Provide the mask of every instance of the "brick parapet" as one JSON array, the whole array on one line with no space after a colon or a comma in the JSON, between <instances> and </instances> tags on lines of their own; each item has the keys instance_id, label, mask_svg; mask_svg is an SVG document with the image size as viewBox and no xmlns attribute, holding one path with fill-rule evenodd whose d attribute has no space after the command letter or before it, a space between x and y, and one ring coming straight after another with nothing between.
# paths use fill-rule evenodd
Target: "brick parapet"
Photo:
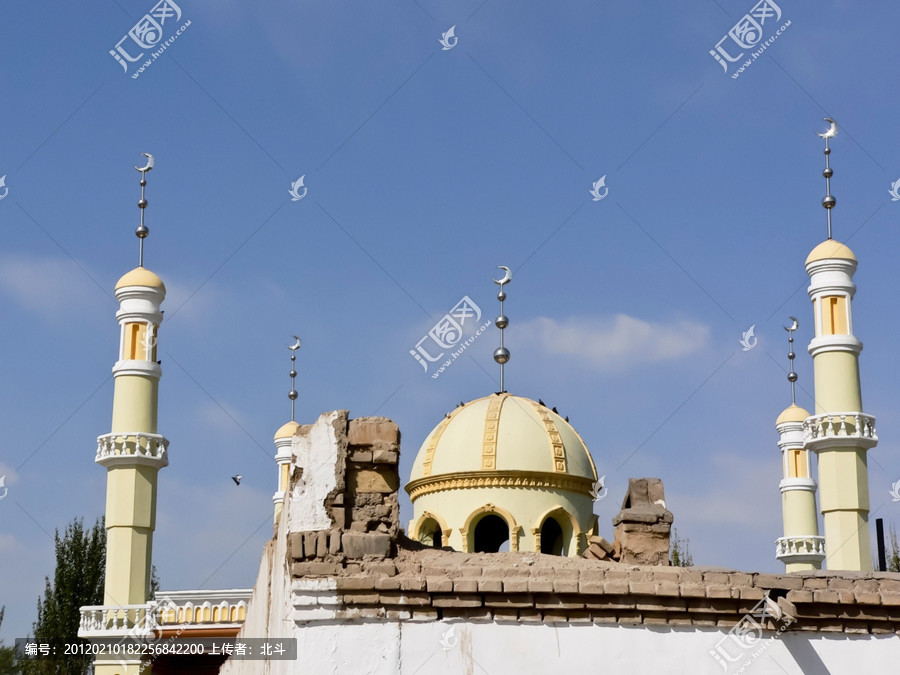
<instances>
[{"instance_id":1,"label":"brick parapet","mask_svg":"<svg viewBox=\"0 0 900 675\"><path fill-rule=\"evenodd\" d=\"M447 619L555 624L564 623L589 623L730 629L757 606L766 594L787 615L794 619L786 630L877 634L900 632L900 573L823 572L783 575L735 571L716 568L666 568L626 565L530 553L470 554L417 548L407 541L392 561L361 561L350 568L339 562L321 565L296 563L291 567L293 577L328 579L334 581L336 597L332 620L384 620L390 612L398 620L421 621ZM770 615L765 629L777 630L781 625Z\"/></svg>"}]
</instances>

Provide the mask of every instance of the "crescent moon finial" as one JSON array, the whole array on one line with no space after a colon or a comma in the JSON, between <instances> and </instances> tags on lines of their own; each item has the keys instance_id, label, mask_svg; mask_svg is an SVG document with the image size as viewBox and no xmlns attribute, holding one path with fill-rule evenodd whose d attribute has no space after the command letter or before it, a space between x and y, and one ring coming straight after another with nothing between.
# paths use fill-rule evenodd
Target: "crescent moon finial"
<instances>
[{"instance_id":1,"label":"crescent moon finial","mask_svg":"<svg viewBox=\"0 0 900 675\"><path fill-rule=\"evenodd\" d=\"M505 272L505 274L503 278L499 280L491 278L494 282L502 287L504 285L510 282L512 278L512 273L509 267L501 265L497 267Z\"/></svg>"},{"instance_id":2,"label":"crescent moon finial","mask_svg":"<svg viewBox=\"0 0 900 675\"><path fill-rule=\"evenodd\" d=\"M294 335L292 337L296 340L295 344L291 345L288 346L288 349L292 351L296 351L298 349L302 346L301 340L298 336Z\"/></svg>"},{"instance_id":3,"label":"crescent moon finial","mask_svg":"<svg viewBox=\"0 0 900 675\"><path fill-rule=\"evenodd\" d=\"M797 318L793 316L788 316L792 320L792 324L790 327L786 326L783 326L784 330L791 332L798 330L799 326L799 323Z\"/></svg>"},{"instance_id":4,"label":"crescent moon finial","mask_svg":"<svg viewBox=\"0 0 900 675\"><path fill-rule=\"evenodd\" d=\"M147 158L147 163L144 167L140 167L136 166L134 168L138 171L142 173L146 173L150 171L154 168L155 163L155 159L152 154L146 153L140 153Z\"/></svg>"},{"instance_id":5,"label":"crescent moon finial","mask_svg":"<svg viewBox=\"0 0 900 675\"><path fill-rule=\"evenodd\" d=\"M838 125L836 121L831 118L827 117L823 120L830 124L829 129L822 133L816 134L821 138L825 139L832 138L837 135L838 131Z\"/></svg>"}]
</instances>

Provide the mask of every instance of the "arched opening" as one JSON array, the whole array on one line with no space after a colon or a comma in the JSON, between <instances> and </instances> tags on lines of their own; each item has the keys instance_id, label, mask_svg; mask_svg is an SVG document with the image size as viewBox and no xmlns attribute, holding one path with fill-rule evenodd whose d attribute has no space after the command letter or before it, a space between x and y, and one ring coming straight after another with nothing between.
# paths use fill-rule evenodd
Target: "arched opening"
<instances>
[{"instance_id":1,"label":"arched opening","mask_svg":"<svg viewBox=\"0 0 900 675\"><path fill-rule=\"evenodd\" d=\"M474 534L474 552L498 552L502 550L509 550L509 541L510 537L509 528L505 520L498 515L490 514L480 519L475 527Z\"/></svg>"},{"instance_id":2,"label":"arched opening","mask_svg":"<svg viewBox=\"0 0 900 675\"><path fill-rule=\"evenodd\" d=\"M435 548L442 548L443 532L439 523L434 518L427 518L420 526L418 532L418 541L427 546Z\"/></svg>"},{"instance_id":3,"label":"arched opening","mask_svg":"<svg viewBox=\"0 0 900 675\"><path fill-rule=\"evenodd\" d=\"M541 528L540 539L540 553L556 555L563 555L564 551L564 534L561 526L556 519L550 517L545 520Z\"/></svg>"}]
</instances>

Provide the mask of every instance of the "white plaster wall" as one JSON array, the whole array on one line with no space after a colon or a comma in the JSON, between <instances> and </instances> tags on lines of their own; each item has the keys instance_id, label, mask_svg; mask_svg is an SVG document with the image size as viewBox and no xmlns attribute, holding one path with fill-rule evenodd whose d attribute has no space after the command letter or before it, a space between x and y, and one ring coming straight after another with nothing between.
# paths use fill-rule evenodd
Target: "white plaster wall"
<instances>
[{"instance_id":1,"label":"white plaster wall","mask_svg":"<svg viewBox=\"0 0 900 675\"><path fill-rule=\"evenodd\" d=\"M729 655L743 657L725 667L710 654L726 634L715 630L705 631L589 625L550 626L533 624L442 622L419 623L409 622L298 626L298 659L291 672L307 674L416 675L474 673L487 675L573 672L592 673L715 675L738 673L792 675L862 673L889 673L900 660L900 637L853 637L788 634L776 639L769 634L749 650L728 649Z\"/></svg>"},{"instance_id":2,"label":"white plaster wall","mask_svg":"<svg viewBox=\"0 0 900 675\"><path fill-rule=\"evenodd\" d=\"M325 498L336 486L335 470L338 456L338 445L333 424L339 414L339 410L322 414L306 435L294 436L293 441L293 463L303 469L303 474L292 486L289 504L286 508L290 515L290 532L297 532L330 529L333 523L324 505Z\"/></svg>"}]
</instances>

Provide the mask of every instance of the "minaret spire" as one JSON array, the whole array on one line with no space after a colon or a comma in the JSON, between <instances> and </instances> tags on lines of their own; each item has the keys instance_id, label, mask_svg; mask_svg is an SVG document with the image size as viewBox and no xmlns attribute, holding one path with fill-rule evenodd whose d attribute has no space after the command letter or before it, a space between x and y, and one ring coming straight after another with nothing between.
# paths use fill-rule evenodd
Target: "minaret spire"
<instances>
[{"instance_id":1,"label":"minaret spire","mask_svg":"<svg viewBox=\"0 0 900 675\"><path fill-rule=\"evenodd\" d=\"M275 461L278 468L278 487L273 496L274 510L274 524L276 528L283 508L284 500L289 480L290 465L292 458L292 440L295 433L300 426L295 420L295 402L298 396L295 384L296 373L296 353L301 347L301 340L297 335L293 335L294 343L289 345L291 366L290 374L291 386L288 396L291 402L291 420L278 429L274 437L274 442L276 449Z\"/></svg>"},{"instance_id":2,"label":"minaret spire","mask_svg":"<svg viewBox=\"0 0 900 675\"><path fill-rule=\"evenodd\" d=\"M95 461L107 470L107 494L105 520L107 534L104 591L104 605L109 611L108 617L128 616L134 610L120 608L138 606L148 601L151 581L153 535L156 523L157 477L159 470L168 465L168 441L158 430L158 387L162 372L158 357L159 328L163 318L161 306L166 294L165 286L157 275L140 265L120 278L115 287L120 339L118 358L113 366L114 388L110 432L98 437ZM142 668L140 656L128 657L124 665L109 652L96 655L94 671L98 675L136 675ZM142 198L138 206L142 209L147 205L143 195L146 174L153 166L153 156L148 155L148 165L141 170ZM142 242L148 231L142 222L136 233ZM119 618L103 618L112 621Z\"/></svg>"},{"instance_id":3,"label":"minaret spire","mask_svg":"<svg viewBox=\"0 0 900 675\"><path fill-rule=\"evenodd\" d=\"M145 225L144 218L145 209L148 203L145 196L145 191L147 183L146 174L154 168L155 160L152 154L146 153L141 153L148 159L147 164L143 167L134 166L136 170L141 173L141 178L140 182L141 190L141 197L138 203L140 211L140 223L135 232L136 235L139 239L139 267L143 267L143 249L144 239L149 235L149 228Z\"/></svg>"},{"instance_id":4,"label":"minaret spire","mask_svg":"<svg viewBox=\"0 0 900 675\"><path fill-rule=\"evenodd\" d=\"M782 495L783 527L784 536L776 540L776 557L785 564L787 572L803 571L819 569L825 557L825 539L818 534L816 499L816 483L812 477L811 453L805 446L803 426L810 413L796 405L795 386L798 376L794 369L793 333L800 327L796 317L791 316L792 325L784 327L788 334L790 371L787 378L791 385L791 405L780 414L776 421L776 429L779 434L778 444L782 453L783 478L779 485Z\"/></svg>"},{"instance_id":5,"label":"minaret spire","mask_svg":"<svg viewBox=\"0 0 900 675\"><path fill-rule=\"evenodd\" d=\"M799 327L799 323L796 317L791 316L789 317L792 321L792 326L783 328L789 333L789 348L788 357L790 365L790 371L787 378L791 386L791 404L796 406L796 399L795 384L798 378L797 374L794 370L794 360L796 355L793 350L793 343L794 341L793 334Z\"/></svg>"},{"instance_id":6,"label":"minaret spire","mask_svg":"<svg viewBox=\"0 0 900 675\"><path fill-rule=\"evenodd\" d=\"M837 135L838 131L838 126L834 119L828 118L824 118L825 121L830 123L830 127L826 132L816 134L825 141L825 146L824 150L826 167L823 171L823 175L826 180L826 195L822 201L822 206L826 209L827 217L827 239L832 240L832 222L831 211L836 204L836 198L830 194L830 180L833 174L833 170L830 167L829 161L831 150L829 146L829 139Z\"/></svg>"},{"instance_id":7,"label":"minaret spire","mask_svg":"<svg viewBox=\"0 0 900 675\"><path fill-rule=\"evenodd\" d=\"M832 570L871 570L867 452L878 442L874 417L863 412L858 360L863 345L854 332L852 301L857 288L852 278L857 268L857 258L846 245L831 238L831 210L837 201L830 193L829 139L838 134L835 120L825 118L832 126L819 136L825 140L826 167L823 173L828 193L821 202L828 212L828 239L814 248L807 258L805 267L810 279L808 293L813 305L814 335L807 348L813 359L815 376L815 412L804 422L805 448L818 456L819 504L823 517L827 567Z\"/></svg>"},{"instance_id":8,"label":"minaret spire","mask_svg":"<svg viewBox=\"0 0 900 675\"><path fill-rule=\"evenodd\" d=\"M295 343L287 347L291 352L291 369L290 373L291 383L291 389L288 395L291 402L291 422L295 422L295 402L298 396L298 393L295 387L295 380L297 373L295 368L296 356L296 352L301 346L301 340L298 336L294 335Z\"/></svg>"},{"instance_id":9,"label":"minaret spire","mask_svg":"<svg viewBox=\"0 0 900 675\"><path fill-rule=\"evenodd\" d=\"M505 392L504 366L510 360L510 353L504 344L504 330L508 326L509 320L504 314L504 302L506 298L504 286L512 280L512 272L508 266L497 266L506 273L501 280L493 279L493 281L501 287L497 297L500 303L500 312L495 320L495 324L500 330L500 346L494 351L493 358L500 366L500 394Z\"/></svg>"}]
</instances>

